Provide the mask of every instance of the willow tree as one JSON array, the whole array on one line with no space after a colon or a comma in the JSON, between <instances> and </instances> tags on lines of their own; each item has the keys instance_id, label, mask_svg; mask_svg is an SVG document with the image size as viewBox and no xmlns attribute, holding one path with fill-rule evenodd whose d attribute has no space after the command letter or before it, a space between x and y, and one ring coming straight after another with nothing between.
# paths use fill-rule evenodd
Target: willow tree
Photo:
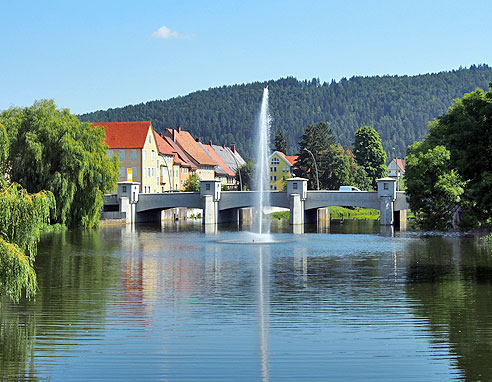
<instances>
[{"instance_id":1,"label":"willow tree","mask_svg":"<svg viewBox=\"0 0 492 382\"><path fill-rule=\"evenodd\" d=\"M8 140L5 128L0 124L0 237L0 295L8 295L12 301L18 301L24 289L26 297L32 297L36 290L36 276L33 268L41 226L49 221L50 209L56 204L52 193L42 191L34 194L30 194L18 184L10 182L6 176L8 152Z\"/></svg>"},{"instance_id":2,"label":"willow tree","mask_svg":"<svg viewBox=\"0 0 492 382\"><path fill-rule=\"evenodd\" d=\"M12 108L0 114L0 122L4 123L10 139L9 170L11 180L20 184L31 194L47 189L55 195L57 208L51 215L52 222L90 228L98 224L100 211L103 204L103 195L116 187L119 166L117 158L111 159L106 155L105 133L103 127L94 127L89 123L82 123L66 109L58 110L52 100L36 101L33 106L25 108Z\"/></svg>"}]
</instances>

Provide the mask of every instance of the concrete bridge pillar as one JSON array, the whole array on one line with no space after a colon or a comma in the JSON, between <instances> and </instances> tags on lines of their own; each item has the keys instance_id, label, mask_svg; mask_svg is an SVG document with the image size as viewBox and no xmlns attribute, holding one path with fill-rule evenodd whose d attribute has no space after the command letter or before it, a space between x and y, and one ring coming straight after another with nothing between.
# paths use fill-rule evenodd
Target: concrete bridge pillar
<instances>
[{"instance_id":1,"label":"concrete bridge pillar","mask_svg":"<svg viewBox=\"0 0 492 382\"><path fill-rule=\"evenodd\" d=\"M303 178L288 178L287 181L287 193L289 197L290 211L290 225L304 225L304 203L307 197L307 179Z\"/></svg>"},{"instance_id":2,"label":"concrete bridge pillar","mask_svg":"<svg viewBox=\"0 0 492 382\"><path fill-rule=\"evenodd\" d=\"M396 199L396 179L388 177L386 178L382 178L377 180L378 184L378 195L380 199L380 225L394 225L394 202Z\"/></svg>"},{"instance_id":3,"label":"concrete bridge pillar","mask_svg":"<svg viewBox=\"0 0 492 382\"><path fill-rule=\"evenodd\" d=\"M202 218L202 223L206 225L211 224L215 224L215 225L219 222L218 219L219 212L218 205L221 195L221 182L218 180L201 180L200 185L200 195L202 198L202 207L203 211Z\"/></svg>"}]
</instances>

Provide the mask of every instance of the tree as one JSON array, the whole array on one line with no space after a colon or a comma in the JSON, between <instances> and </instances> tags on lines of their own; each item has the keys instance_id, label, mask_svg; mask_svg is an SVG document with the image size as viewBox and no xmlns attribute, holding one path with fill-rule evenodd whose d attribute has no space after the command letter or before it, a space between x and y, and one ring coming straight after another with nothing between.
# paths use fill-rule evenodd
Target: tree
<instances>
[{"instance_id":1,"label":"tree","mask_svg":"<svg viewBox=\"0 0 492 382\"><path fill-rule=\"evenodd\" d=\"M198 176L194 173L189 176L189 177L187 181L185 182L184 187L184 191L189 192L199 192L200 190L200 180Z\"/></svg>"},{"instance_id":2,"label":"tree","mask_svg":"<svg viewBox=\"0 0 492 382\"><path fill-rule=\"evenodd\" d=\"M286 141L283 133L282 130L279 130L279 131L275 137L274 144L275 142L275 150L278 151L283 152L281 153L287 154L287 143Z\"/></svg>"},{"instance_id":3,"label":"tree","mask_svg":"<svg viewBox=\"0 0 492 382\"><path fill-rule=\"evenodd\" d=\"M317 166L321 159L321 152L329 148L329 146L336 143L336 139L330 127L329 123L325 122L320 122L315 125L308 124L300 141L300 152L295 165L297 166L296 175L309 179L309 188L315 188L316 184L315 161Z\"/></svg>"},{"instance_id":4,"label":"tree","mask_svg":"<svg viewBox=\"0 0 492 382\"><path fill-rule=\"evenodd\" d=\"M255 170L255 166L254 162L250 159L248 159L240 168L241 178L244 190L253 190L255 186L254 175ZM237 178L238 180L239 182L239 178Z\"/></svg>"},{"instance_id":5,"label":"tree","mask_svg":"<svg viewBox=\"0 0 492 382\"><path fill-rule=\"evenodd\" d=\"M354 135L354 153L357 163L364 168L370 180L373 189L377 188L377 179L382 177L387 176L386 158L386 154L383 149L380 136L372 126L364 126L357 130Z\"/></svg>"},{"instance_id":6,"label":"tree","mask_svg":"<svg viewBox=\"0 0 492 382\"><path fill-rule=\"evenodd\" d=\"M8 295L10 299L18 302L24 289L26 297L32 297L36 291L36 275L33 267L39 239L41 226L49 221L50 210L55 206L55 201L52 193L42 191L35 194L28 194L20 185L10 182L5 176L3 171L7 166L6 159L8 155L8 140L5 128L0 123L0 169L3 169L0 173L0 295Z\"/></svg>"},{"instance_id":7,"label":"tree","mask_svg":"<svg viewBox=\"0 0 492 382\"><path fill-rule=\"evenodd\" d=\"M432 209L422 210L430 228L435 221L435 228L445 229L448 225L441 224L445 218L440 218L443 209L459 208L461 217L461 229L467 229L486 224L492 224L492 88L486 93L478 89L470 93L464 95L462 99L455 100L449 111L429 124L429 133L424 139L421 145L413 146L409 153L409 159L416 160L422 166L430 167L438 160L430 155L435 150L446 152L445 165L436 168L437 175L433 179L436 185L425 183L423 179L419 179L422 175L421 171L408 171L408 161L407 159L406 177L407 191L414 196L413 201L410 205L412 209L419 207L418 201L419 197L426 200L426 195L433 198L433 202L439 207L437 211Z\"/></svg>"},{"instance_id":8,"label":"tree","mask_svg":"<svg viewBox=\"0 0 492 382\"><path fill-rule=\"evenodd\" d=\"M465 185L458 173L452 168L450 157L450 151L441 145L433 147L425 143L418 142L409 147L406 163L406 182L407 192L410 208L414 213L417 224L424 229L446 230L451 228L454 213L458 210Z\"/></svg>"},{"instance_id":9,"label":"tree","mask_svg":"<svg viewBox=\"0 0 492 382\"><path fill-rule=\"evenodd\" d=\"M106 155L105 133L103 127L94 127L89 123L80 122L68 109L58 110L52 100L36 101L33 106L25 108L12 108L0 114L0 121L4 122L10 139L9 172L10 179L20 184L30 193L36 193L42 190L49 190L54 194L57 208L51 214L52 221L70 226L95 227L99 222L99 214L102 208L104 193L115 189L118 176L118 158L111 159Z\"/></svg>"},{"instance_id":10,"label":"tree","mask_svg":"<svg viewBox=\"0 0 492 382\"><path fill-rule=\"evenodd\" d=\"M492 224L492 90L492 86L486 94L480 89L464 95L462 99L456 99L448 112L429 124L429 134L426 138L430 146L444 145L450 152L450 165L466 183L465 189L461 203L464 228L469 228L483 224Z\"/></svg>"}]
</instances>

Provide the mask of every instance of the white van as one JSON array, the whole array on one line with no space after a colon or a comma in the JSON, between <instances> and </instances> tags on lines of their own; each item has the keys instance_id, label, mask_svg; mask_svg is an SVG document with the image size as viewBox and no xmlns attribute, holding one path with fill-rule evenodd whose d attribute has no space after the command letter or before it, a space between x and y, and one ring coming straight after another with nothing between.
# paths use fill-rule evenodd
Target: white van
<instances>
[{"instance_id":1,"label":"white van","mask_svg":"<svg viewBox=\"0 0 492 382\"><path fill-rule=\"evenodd\" d=\"M340 186L339 190L342 191L362 191L356 187L352 186Z\"/></svg>"}]
</instances>

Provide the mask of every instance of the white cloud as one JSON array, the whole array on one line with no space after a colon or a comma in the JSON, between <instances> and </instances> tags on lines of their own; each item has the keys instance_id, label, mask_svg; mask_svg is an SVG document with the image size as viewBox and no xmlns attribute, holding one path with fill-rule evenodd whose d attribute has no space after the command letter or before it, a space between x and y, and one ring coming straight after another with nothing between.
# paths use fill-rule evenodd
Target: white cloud
<instances>
[{"instance_id":1,"label":"white cloud","mask_svg":"<svg viewBox=\"0 0 492 382\"><path fill-rule=\"evenodd\" d=\"M153 32L152 36L156 38L167 39L179 38L183 36L180 36L177 31L172 31L171 29L164 25L157 30L158 31Z\"/></svg>"}]
</instances>

